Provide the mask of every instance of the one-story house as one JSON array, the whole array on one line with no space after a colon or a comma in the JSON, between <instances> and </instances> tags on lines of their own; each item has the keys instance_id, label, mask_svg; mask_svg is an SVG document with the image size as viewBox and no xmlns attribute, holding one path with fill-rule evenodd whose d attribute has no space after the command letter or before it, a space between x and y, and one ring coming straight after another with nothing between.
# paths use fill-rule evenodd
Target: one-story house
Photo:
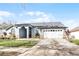
<instances>
[{"instance_id":1,"label":"one-story house","mask_svg":"<svg viewBox=\"0 0 79 59\"><path fill-rule=\"evenodd\" d=\"M79 39L79 27L76 27L70 30L70 34L71 38Z\"/></svg>"},{"instance_id":2,"label":"one-story house","mask_svg":"<svg viewBox=\"0 0 79 59\"><path fill-rule=\"evenodd\" d=\"M67 27L66 27L60 22L44 22L40 23L31 23L19 24L15 24L15 25L8 28L6 30L8 34L11 33L15 34L17 38L33 38L37 36L39 36L39 38L62 38L65 36L63 34L65 30Z\"/></svg>"}]
</instances>

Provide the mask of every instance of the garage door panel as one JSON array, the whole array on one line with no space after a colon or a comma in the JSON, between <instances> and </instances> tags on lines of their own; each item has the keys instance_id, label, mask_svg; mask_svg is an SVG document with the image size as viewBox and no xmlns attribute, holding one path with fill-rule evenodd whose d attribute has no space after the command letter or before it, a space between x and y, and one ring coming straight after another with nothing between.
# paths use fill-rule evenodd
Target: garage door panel
<instances>
[{"instance_id":1,"label":"garage door panel","mask_svg":"<svg viewBox=\"0 0 79 59\"><path fill-rule=\"evenodd\" d=\"M44 38L62 38L63 35L62 32L44 32Z\"/></svg>"}]
</instances>

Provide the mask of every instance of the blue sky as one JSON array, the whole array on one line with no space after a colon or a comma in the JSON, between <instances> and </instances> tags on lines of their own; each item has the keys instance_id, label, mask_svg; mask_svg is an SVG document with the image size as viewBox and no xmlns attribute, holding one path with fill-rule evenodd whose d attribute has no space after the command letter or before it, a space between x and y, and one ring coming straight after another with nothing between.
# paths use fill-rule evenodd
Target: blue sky
<instances>
[{"instance_id":1,"label":"blue sky","mask_svg":"<svg viewBox=\"0 0 79 59\"><path fill-rule=\"evenodd\" d=\"M71 28L75 27L79 25L79 4L76 3L72 4L64 3L66 4L62 3L64 4L49 3L39 3L41 4L37 3L36 4L32 3L25 3L27 4L18 3L14 4L16 3L11 4L9 3L5 4L1 3L0 6L0 22L6 22L10 21L18 23L22 23L33 22L52 22L50 21L54 22L58 21L62 22L62 23L70 28Z\"/></svg>"}]
</instances>

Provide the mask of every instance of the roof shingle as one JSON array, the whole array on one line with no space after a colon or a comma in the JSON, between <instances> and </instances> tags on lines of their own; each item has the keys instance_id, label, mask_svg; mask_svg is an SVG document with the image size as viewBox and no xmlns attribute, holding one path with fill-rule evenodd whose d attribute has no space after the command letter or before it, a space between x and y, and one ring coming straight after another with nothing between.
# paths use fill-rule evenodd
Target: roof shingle
<instances>
[{"instance_id":1,"label":"roof shingle","mask_svg":"<svg viewBox=\"0 0 79 59\"><path fill-rule=\"evenodd\" d=\"M18 24L14 25L19 27L20 26L31 26L41 28L51 28L55 27L58 28L56 27L60 28L58 27L62 28L60 27L65 28L67 28L60 22L42 22L38 23L32 23L20 24Z\"/></svg>"}]
</instances>

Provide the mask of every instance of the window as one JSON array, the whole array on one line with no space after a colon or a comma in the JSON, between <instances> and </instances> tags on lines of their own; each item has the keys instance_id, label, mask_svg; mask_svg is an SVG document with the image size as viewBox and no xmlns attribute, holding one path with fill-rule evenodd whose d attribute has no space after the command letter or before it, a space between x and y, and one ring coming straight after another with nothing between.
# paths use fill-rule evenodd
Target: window
<instances>
[{"instance_id":1,"label":"window","mask_svg":"<svg viewBox=\"0 0 79 59\"><path fill-rule=\"evenodd\" d=\"M52 29L51 31L53 31Z\"/></svg>"},{"instance_id":2,"label":"window","mask_svg":"<svg viewBox=\"0 0 79 59\"><path fill-rule=\"evenodd\" d=\"M53 32L55 31L54 29Z\"/></svg>"},{"instance_id":3,"label":"window","mask_svg":"<svg viewBox=\"0 0 79 59\"><path fill-rule=\"evenodd\" d=\"M60 31L62 31L61 29Z\"/></svg>"},{"instance_id":4,"label":"window","mask_svg":"<svg viewBox=\"0 0 79 59\"><path fill-rule=\"evenodd\" d=\"M59 31L58 29L57 31Z\"/></svg>"},{"instance_id":5,"label":"window","mask_svg":"<svg viewBox=\"0 0 79 59\"><path fill-rule=\"evenodd\" d=\"M61 31L63 30L59 30L57 31Z\"/></svg>"},{"instance_id":6,"label":"window","mask_svg":"<svg viewBox=\"0 0 79 59\"><path fill-rule=\"evenodd\" d=\"M16 28L18 28L17 26Z\"/></svg>"}]
</instances>

